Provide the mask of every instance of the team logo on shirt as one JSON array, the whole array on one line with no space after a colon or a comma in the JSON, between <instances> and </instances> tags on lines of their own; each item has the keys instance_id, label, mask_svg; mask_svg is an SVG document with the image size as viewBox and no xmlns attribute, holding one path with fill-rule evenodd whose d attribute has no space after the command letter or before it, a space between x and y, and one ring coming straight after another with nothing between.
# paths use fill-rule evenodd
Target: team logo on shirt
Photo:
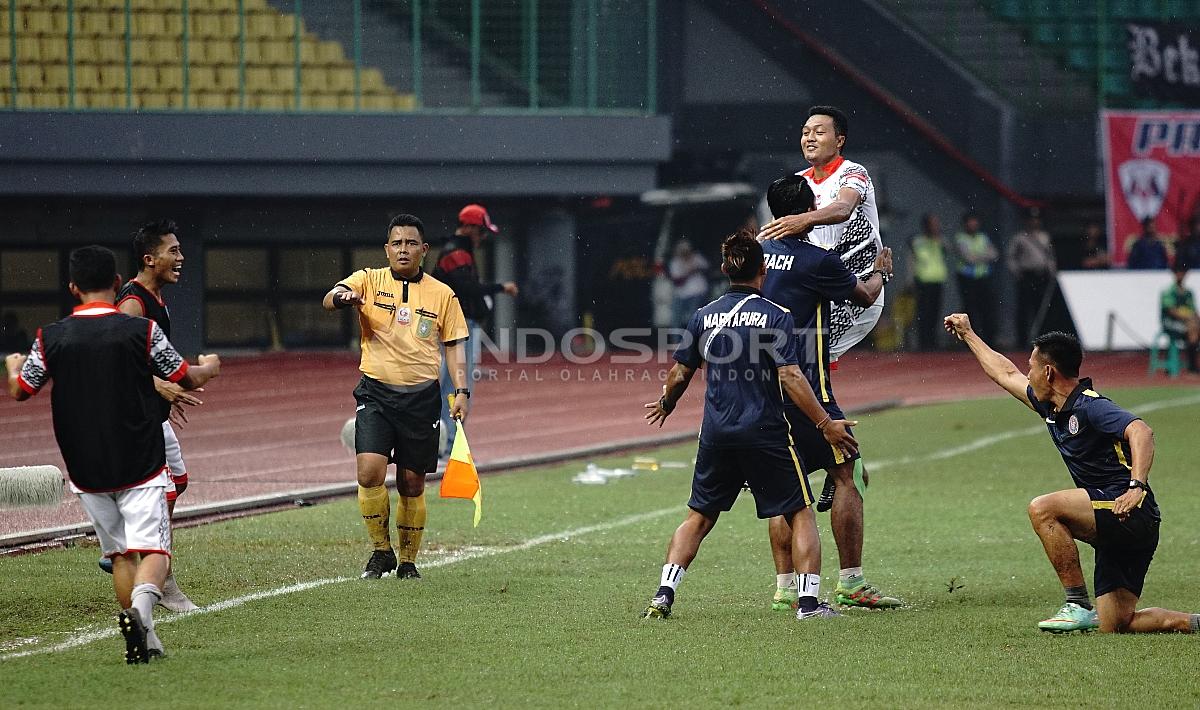
<instances>
[{"instance_id":1,"label":"team logo on shirt","mask_svg":"<svg viewBox=\"0 0 1200 710\"><path fill-rule=\"evenodd\" d=\"M421 338L428 338L433 330L434 321L426 317L421 317L417 326L417 336Z\"/></svg>"},{"instance_id":2,"label":"team logo on shirt","mask_svg":"<svg viewBox=\"0 0 1200 710\"><path fill-rule=\"evenodd\" d=\"M1079 421L1077 416L1073 414L1069 417L1067 426L1069 434L1072 435L1078 434L1080 427Z\"/></svg>"},{"instance_id":3,"label":"team logo on shirt","mask_svg":"<svg viewBox=\"0 0 1200 710\"><path fill-rule=\"evenodd\" d=\"M411 309L406 306L398 308L397 313L397 322L402 325L407 325L411 323L412 317Z\"/></svg>"}]
</instances>

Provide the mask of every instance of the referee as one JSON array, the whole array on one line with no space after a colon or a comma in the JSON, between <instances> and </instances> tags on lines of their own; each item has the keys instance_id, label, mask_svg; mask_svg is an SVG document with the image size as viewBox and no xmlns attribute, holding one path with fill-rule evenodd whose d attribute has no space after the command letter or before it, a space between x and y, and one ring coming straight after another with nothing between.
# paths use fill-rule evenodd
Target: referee
<instances>
[{"instance_id":1,"label":"referee","mask_svg":"<svg viewBox=\"0 0 1200 710\"><path fill-rule=\"evenodd\" d=\"M362 377L354 393L356 400L355 440L359 506L374 550L361 577L374 580L394 572L401 579L420 579L415 563L426 521L425 476L437 468L442 405L438 380L442 362L441 347L445 348L455 389L451 417L461 419L467 415L470 392L466 387L465 345L469 333L458 301L450 287L422 271L422 262L429 249L422 220L410 214L400 214L389 222L385 249L389 267L359 270L335 285L322 299L325 310L354 307L359 314ZM397 518L399 561L391 542L389 526L390 502L385 480L388 463L396 464L398 493Z\"/></svg>"},{"instance_id":2,"label":"referee","mask_svg":"<svg viewBox=\"0 0 1200 710\"><path fill-rule=\"evenodd\" d=\"M1058 612L1038 625L1041 630L1056 633L1095 630L1123 633L1173 632L1200 633L1200 615L1157 608L1136 609L1148 570L1158 544L1161 515L1148 479L1154 456L1154 432L1145 422L1096 392L1090 379L1078 377L1083 353L1076 337L1056 331L1035 337L1025 376L1009 359L991 349L973 329L966 313L946 316L944 327L967 345L988 377L1043 419L1076 487L1039 496L1028 505L1029 518L1065 591L1066 601ZM1094 589L1095 607L1090 601L1075 540L1086 542L1095 549Z\"/></svg>"}]
</instances>

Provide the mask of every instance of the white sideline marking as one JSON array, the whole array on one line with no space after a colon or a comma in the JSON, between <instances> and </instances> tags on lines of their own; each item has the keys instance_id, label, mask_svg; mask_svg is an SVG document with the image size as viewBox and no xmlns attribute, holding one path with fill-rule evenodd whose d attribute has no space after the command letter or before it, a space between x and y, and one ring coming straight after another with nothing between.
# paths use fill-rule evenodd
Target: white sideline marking
<instances>
[{"instance_id":1,"label":"white sideline marking","mask_svg":"<svg viewBox=\"0 0 1200 710\"><path fill-rule=\"evenodd\" d=\"M678 514L683 511L680 507L672 507L624 517L607 522L565 530L531 538L519 544L505 547L471 547L421 564L425 568L435 568L506 553L523 551L546 544L617 528L657 518L672 513ZM354 581L359 577L336 577L309 581L258 592L213 603L193 611L164 617L155 621L156 626L199 615L231 609L255 601L294 593L332 584ZM58 653L118 635L118 630L112 626L96 627L50 646L0 655L0 661L50 653Z\"/></svg>"},{"instance_id":2,"label":"white sideline marking","mask_svg":"<svg viewBox=\"0 0 1200 710\"><path fill-rule=\"evenodd\" d=\"M1039 424L1031 427L1003 432L979 438L958 446L938 451L931 454L870 462L870 471L887 467L929 461L941 460L972 452L1010 439L1042 433L1046 430L1044 425ZM1139 406L1132 407L1128 410L1135 414L1144 414L1167 408L1200 404L1200 395L1173 399L1152 401Z\"/></svg>"}]
</instances>

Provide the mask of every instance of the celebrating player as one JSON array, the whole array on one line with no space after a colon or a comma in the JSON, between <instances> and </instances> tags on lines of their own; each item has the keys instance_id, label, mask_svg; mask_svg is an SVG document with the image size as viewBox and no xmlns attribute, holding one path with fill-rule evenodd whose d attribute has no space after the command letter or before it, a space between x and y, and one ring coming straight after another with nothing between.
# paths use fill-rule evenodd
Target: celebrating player
<instances>
[{"instance_id":1,"label":"celebrating player","mask_svg":"<svg viewBox=\"0 0 1200 710\"><path fill-rule=\"evenodd\" d=\"M807 234L809 242L837 252L851 272L864 279L871 274L876 257L882 248L877 201L874 185L865 167L842 157L848 129L848 118L844 112L833 106L813 106L801 134L802 153L811 166L800 174L807 182L815 195L815 210L806 213L778 216L762 228L759 238L774 239ZM882 313L884 296L883 290L871 305L843 301L835 302L828 325L831 363L836 363L842 355L865 338L873 330ZM828 475L817 505L818 512L829 510L833 504L836 478ZM861 472L863 464L861 460L855 464Z\"/></svg>"},{"instance_id":2,"label":"celebrating player","mask_svg":"<svg viewBox=\"0 0 1200 710\"><path fill-rule=\"evenodd\" d=\"M123 286L118 295L117 308L128 315L147 318L156 322L169 341L171 334L170 314L162 296L164 285L178 283L184 259L177 235L178 229L172 220L144 224L135 234L133 241L134 254L139 259L140 269L137 275ZM171 423L172 413L181 423L187 421L182 405L195 406L202 402L176 384L157 377L153 381L161 399L159 404L170 482L166 491L168 513L172 517L177 498L186 490L188 483L187 469L182 457L180 442ZM176 583L173 564L162 589L163 596L159 603L169 610L180 612L197 609L196 605L184 594ZM101 564L108 572L112 565Z\"/></svg>"},{"instance_id":3,"label":"celebrating player","mask_svg":"<svg viewBox=\"0 0 1200 710\"><path fill-rule=\"evenodd\" d=\"M1093 390L1091 379L1078 377L1084 353L1075 337L1056 331L1035 338L1026 376L1007 358L991 349L973 330L967 314L955 314L945 317L946 329L967 344L988 377L1044 419L1051 438L1060 453L1077 488L1037 496L1029 505L1029 517L1067 596L1059 613L1039 623L1039 629L1052 632L1088 631L1098 628L1104 632L1200 632L1200 615L1155 608L1136 610L1144 580L1159 541L1160 511L1147 479L1154 456L1153 432L1146 423ZM1086 542L1095 549L1094 589L1097 604L1090 602L1075 540Z\"/></svg>"},{"instance_id":4,"label":"celebrating player","mask_svg":"<svg viewBox=\"0 0 1200 710\"><path fill-rule=\"evenodd\" d=\"M53 427L72 486L93 525L104 555L113 560L113 585L122 610L118 621L126 642L126 663L145 663L164 652L154 629L152 614L168 574L171 543L165 491L169 483L161 418L161 398L154 389L153 375L193 390L218 373L220 365L217 355L201 355L197 366L189 367L155 322L122 314L114 305L120 282L113 253L104 247L92 246L75 249L69 257L70 292L81 302L70 316L39 330L30 355L11 354L7 358L9 394L20 402L35 394L52 378L56 381L51 393Z\"/></svg>"},{"instance_id":5,"label":"celebrating player","mask_svg":"<svg viewBox=\"0 0 1200 710\"><path fill-rule=\"evenodd\" d=\"M751 487L760 519L779 516L790 529L791 568L801 572L797 619L837 616L829 606L818 601L820 578L820 546L807 478L790 439L788 422L784 415L784 391L827 442L844 456L855 455L857 447L846 421L834 421L819 404L798 365L793 319L788 310L762 297L760 289L766 272L762 248L749 232L727 237L722 246L722 270L731 280L727 294L696 311L686 328L690 336L674 354L676 363L670 371L660 400L646 404L648 422L661 424L671 413L701 364L706 370L705 408L687 517L671 538L658 589L642 617L663 618L670 616L676 590L705 536L714 527L721 512L730 510L745 481Z\"/></svg>"},{"instance_id":6,"label":"celebrating player","mask_svg":"<svg viewBox=\"0 0 1200 710\"><path fill-rule=\"evenodd\" d=\"M424 493L426 473L436 471L442 403L438 381L444 344L455 389L451 416L464 419L468 411L468 397L465 344L469 332L457 298L448 286L422 271L422 262L428 250L423 222L413 215L402 214L390 220L385 247L389 268L359 270L333 287L323 298L324 309L357 308L361 333L361 379L354 392L356 400L355 440L359 506L374 550L361 577L374 580L394 572L401 579L421 578L415 564L427 517ZM397 465L399 561L391 543L389 526L390 502L384 480L389 462Z\"/></svg>"},{"instance_id":7,"label":"celebrating player","mask_svg":"<svg viewBox=\"0 0 1200 710\"><path fill-rule=\"evenodd\" d=\"M892 271L891 250L883 247L865 278L854 275L834 251L827 251L805 240L803 233L797 237L763 241L768 270L763 289L765 296L791 309L799 329L798 351L803 371L825 412L836 421L846 419L833 394L830 377L832 311L837 303L871 304L876 301ZM863 497L854 484L854 470L857 453L848 456L826 444L821 435L791 407L784 408L807 471L826 469L827 479L836 482L831 521L840 561L839 581L834 596L839 604L878 609L901 606L901 600L885 595L865 579L862 567L864 515ZM792 567L787 526L783 519L773 518L769 527L777 581L771 608L788 611L796 601L796 573ZM773 182L767 193L768 203L775 217L810 214L814 204L813 192L803 176L790 175Z\"/></svg>"}]
</instances>

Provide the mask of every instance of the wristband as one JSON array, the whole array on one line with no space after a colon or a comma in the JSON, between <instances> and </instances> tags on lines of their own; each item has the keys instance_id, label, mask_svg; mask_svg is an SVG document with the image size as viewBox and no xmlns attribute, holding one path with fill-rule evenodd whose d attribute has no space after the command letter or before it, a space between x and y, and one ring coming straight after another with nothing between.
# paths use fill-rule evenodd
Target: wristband
<instances>
[{"instance_id":1,"label":"wristband","mask_svg":"<svg viewBox=\"0 0 1200 710\"><path fill-rule=\"evenodd\" d=\"M674 403L668 406L667 400L665 394L660 398L658 404L659 408L665 413L668 414L672 413L675 407Z\"/></svg>"},{"instance_id":2,"label":"wristband","mask_svg":"<svg viewBox=\"0 0 1200 710\"><path fill-rule=\"evenodd\" d=\"M334 295L333 304L336 309L343 309L353 305L342 297L353 292L346 290L340 290Z\"/></svg>"},{"instance_id":3,"label":"wristband","mask_svg":"<svg viewBox=\"0 0 1200 710\"><path fill-rule=\"evenodd\" d=\"M828 425L832 421L831 416L827 414L825 418L820 422L816 426L819 431L823 431L824 427Z\"/></svg>"},{"instance_id":4,"label":"wristband","mask_svg":"<svg viewBox=\"0 0 1200 710\"><path fill-rule=\"evenodd\" d=\"M455 396L460 394L465 395L470 400L471 394L470 389L464 388L457 388L454 392Z\"/></svg>"}]
</instances>

